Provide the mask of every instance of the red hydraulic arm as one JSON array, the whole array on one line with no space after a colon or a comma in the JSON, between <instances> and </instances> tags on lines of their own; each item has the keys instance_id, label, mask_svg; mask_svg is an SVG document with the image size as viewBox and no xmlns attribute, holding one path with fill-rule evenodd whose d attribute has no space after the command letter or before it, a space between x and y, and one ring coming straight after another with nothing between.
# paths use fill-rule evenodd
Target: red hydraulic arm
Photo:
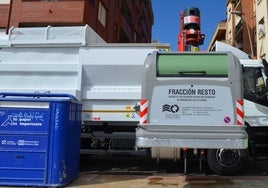
<instances>
[{"instance_id":1,"label":"red hydraulic arm","mask_svg":"<svg viewBox=\"0 0 268 188\"><path fill-rule=\"evenodd\" d=\"M205 35L200 33L200 12L198 8L190 7L179 13L181 14L180 15L180 30L178 36L178 51L198 51L199 49L199 45L202 45L204 41L205 37Z\"/></svg>"}]
</instances>

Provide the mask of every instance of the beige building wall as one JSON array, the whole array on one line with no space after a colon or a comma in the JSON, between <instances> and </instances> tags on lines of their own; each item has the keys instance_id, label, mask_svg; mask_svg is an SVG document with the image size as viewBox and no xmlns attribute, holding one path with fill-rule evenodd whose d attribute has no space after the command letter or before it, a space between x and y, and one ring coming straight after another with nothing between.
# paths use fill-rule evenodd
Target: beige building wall
<instances>
[{"instance_id":1,"label":"beige building wall","mask_svg":"<svg viewBox=\"0 0 268 188\"><path fill-rule=\"evenodd\" d=\"M267 2L268 0L256 0L256 33L257 51L257 58L263 58L267 60L268 60L268 36L267 30L268 32L267 23L268 25L267 8Z\"/></svg>"},{"instance_id":2,"label":"beige building wall","mask_svg":"<svg viewBox=\"0 0 268 188\"><path fill-rule=\"evenodd\" d=\"M0 4L9 4L10 2L10 0L0 0Z\"/></svg>"},{"instance_id":3,"label":"beige building wall","mask_svg":"<svg viewBox=\"0 0 268 188\"><path fill-rule=\"evenodd\" d=\"M226 13L227 18L226 21L226 43L232 45L233 47L234 43L234 27L233 29L234 18L231 13L232 9L232 5L233 6L231 3L227 3L227 7L225 8L227 8Z\"/></svg>"}]
</instances>

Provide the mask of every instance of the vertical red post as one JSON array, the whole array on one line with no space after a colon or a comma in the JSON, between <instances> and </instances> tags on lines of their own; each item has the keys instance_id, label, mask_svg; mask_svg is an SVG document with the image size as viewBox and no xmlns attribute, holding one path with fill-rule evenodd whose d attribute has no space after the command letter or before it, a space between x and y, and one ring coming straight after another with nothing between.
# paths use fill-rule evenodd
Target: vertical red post
<instances>
[{"instance_id":1,"label":"vertical red post","mask_svg":"<svg viewBox=\"0 0 268 188\"><path fill-rule=\"evenodd\" d=\"M178 51L184 51L185 39L184 33L183 30L183 19L184 13L182 12L184 11L180 12L180 27L178 37Z\"/></svg>"}]
</instances>

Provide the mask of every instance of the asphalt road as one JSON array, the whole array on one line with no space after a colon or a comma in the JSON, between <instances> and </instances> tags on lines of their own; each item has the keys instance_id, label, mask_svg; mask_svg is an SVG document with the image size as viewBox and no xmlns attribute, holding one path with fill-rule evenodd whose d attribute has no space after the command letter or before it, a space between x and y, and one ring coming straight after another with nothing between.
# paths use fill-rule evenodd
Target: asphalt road
<instances>
[{"instance_id":1,"label":"asphalt road","mask_svg":"<svg viewBox=\"0 0 268 188\"><path fill-rule=\"evenodd\" d=\"M250 159L247 165L240 173L234 176L219 176L210 171L204 163L202 171L200 170L198 161L192 160L188 162L187 174L184 174L183 161L177 161L177 162L166 160L162 160L158 163L151 159L143 157L132 157L94 157L90 159L85 159L81 160L80 171L80 177L67 186L74 188L152 188L166 187L183 188L234 188L232 187L241 188L268 188L268 160L257 160Z\"/></svg>"}]
</instances>

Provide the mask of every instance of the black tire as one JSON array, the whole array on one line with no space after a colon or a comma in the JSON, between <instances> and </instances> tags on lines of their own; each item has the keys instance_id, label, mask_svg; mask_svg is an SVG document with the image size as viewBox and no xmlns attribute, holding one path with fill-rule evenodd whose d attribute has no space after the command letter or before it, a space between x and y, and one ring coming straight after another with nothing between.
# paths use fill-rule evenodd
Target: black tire
<instances>
[{"instance_id":1,"label":"black tire","mask_svg":"<svg viewBox=\"0 0 268 188\"><path fill-rule=\"evenodd\" d=\"M92 157L92 155L90 154L80 154L80 161L86 161L91 159Z\"/></svg>"},{"instance_id":2,"label":"black tire","mask_svg":"<svg viewBox=\"0 0 268 188\"><path fill-rule=\"evenodd\" d=\"M248 159L248 150L246 149L237 150L231 149L211 149L207 151L207 161L209 166L211 170L217 174L222 175L234 175L238 173L242 168L246 166Z\"/></svg>"}]
</instances>

